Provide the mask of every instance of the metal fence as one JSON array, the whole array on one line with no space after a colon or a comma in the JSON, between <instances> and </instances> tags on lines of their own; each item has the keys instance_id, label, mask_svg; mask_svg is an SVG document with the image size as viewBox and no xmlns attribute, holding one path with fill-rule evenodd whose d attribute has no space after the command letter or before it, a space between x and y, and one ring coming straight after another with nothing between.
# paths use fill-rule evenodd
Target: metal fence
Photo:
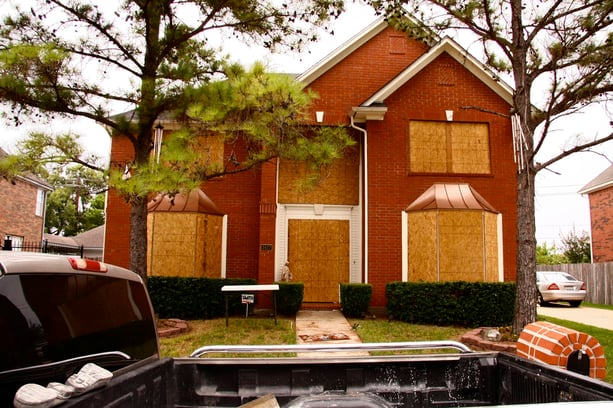
<instances>
[{"instance_id":1,"label":"metal fence","mask_svg":"<svg viewBox=\"0 0 613 408\"><path fill-rule=\"evenodd\" d=\"M11 242L11 240L5 240L1 250L11 251L32 252L37 252L53 254L78 256L83 258L84 252L84 247L82 246L60 245L62 244L51 243L47 240L43 240L42 242L24 242L20 245L16 245Z\"/></svg>"},{"instance_id":2,"label":"metal fence","mask_svg":"<svg viewBox=\"0 0 613 408\"><path fill-rule=\"evenodd\" d=\"M563 271L568 273L580 280L584 281L587 287L587 293L586 302L597 304L613 305L613 263L609 262L610 263L574 264L546 265L538 265L536 270L541 271L549 270L556 271Z\"/></svg>"}]
</instances>

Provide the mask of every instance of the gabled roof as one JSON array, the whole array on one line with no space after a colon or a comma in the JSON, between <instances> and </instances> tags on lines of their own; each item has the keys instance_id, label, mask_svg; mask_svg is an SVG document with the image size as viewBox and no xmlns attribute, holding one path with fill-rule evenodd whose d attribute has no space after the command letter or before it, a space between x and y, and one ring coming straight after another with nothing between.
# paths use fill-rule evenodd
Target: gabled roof
<instances>
[{"instance_id":1,"label":"gabled roof","mask_svg":"<svg viewBox=\"0 0 613 408\"><path fill-rule=\"evenodd\" d=\"M601 173L593 179L578 191L579 194L588 194L611 187L613 187L613 165L606 169Z\"/></svg>"},{"instance_id":2,"label":"gabled roof","mask_svg":"<svg viewBox=\"0 0 613 408\"><path fill-rule=\"evenodd\" d=\"M451 184L435 183L404 210L408 212L414 211L446 209L481 210L498 213L473 187L466 183L456 184Z\"/></svg>"},{"instance_id":3,"label":"gabled roof","mask_svg":"<svg viewBox=\"0 0 613 408\"><path fill-rule=\"evenodd\" d=\"M513 105L513 89L503 81L492 71L465 50L459 44L449 37L445 37L439 42L409 66L402 72L367 100L360 106L370 106L384 103L385 99L391 95L399 88L421 71L444 52L448 54L467 69L510 105Z\"/></svg>"},{"instance_id":4,"label":"gabled roof","mask_svg":"<svg viewBox=\"0 0 613 408\"><path fill-rule=\"evenodd\" d=\"M354 117L357 122L362 122L366 120L382 120L387 110L384 104L386 98L391 95L426 67L444 52L448 54L467 69L510 105L513 106L513 89L498 77L495 73L460 46L457 42L448 37L440 39L433 34L429 37L436 41L429 50L358 107L353 108ZM380 18L296 78L306 85L310 84L363 45L389 27L389 22L383 18ZM404 18L416 20L408 15Z\"/></svg>"},{"instance_id":5,"label":"gabled roof","mask_svg":"<svg viewBox=\"0 0 613 408\"><path fill-rule=\"evenodd\" d=\"M53 191L53 186L43 179L33 174L29 173L25 173L23 174L14 176L14 179L20 180L35 186L36 187L48 191ZM0 160L1 160L9 156L7 152L0 147ZM11 178L9 175L9 181L12 182ZM0 175L0 178L2 178L2 175Z\"/></svg>"},{"instance_id":6,"label":"gabled roof","mask_svg":"<svg viewBox=\"0 0 613 408\"><path fill-rule=\"evenodd\" d=\"M83 232L74 236L69 237L46 233L43 234L43 238L53 244L72 246L82 246L86 248L102 248L104 245L105 224L99 226Z\"/></svg>"},{"instance_id":7,"label":"gabled roof","mask_svg":"<svg viewBox=\"0 0 613 408\"><path fill-rule=\"evenodd\" d=\"M310 84L352 53L389 27L389 23L384 17L380 17L368 26L329 54L306 71L299 75L296 79L306 85ZM415 22L418 27L418 22L407 13L403 18ZM431 37L438 41L438 37L435 34L428 31Z\"/></svg>"}]
</instances>

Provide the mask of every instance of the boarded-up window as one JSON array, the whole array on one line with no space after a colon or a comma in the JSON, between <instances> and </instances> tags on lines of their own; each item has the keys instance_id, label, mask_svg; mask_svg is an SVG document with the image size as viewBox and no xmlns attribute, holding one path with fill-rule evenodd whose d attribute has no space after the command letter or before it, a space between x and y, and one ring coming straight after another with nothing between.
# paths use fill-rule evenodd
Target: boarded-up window
<instances>
[{"instance_id":1,"label":"boarded-up window","mask_svg":"<svg viewBox=\"0 0 613 408\"><path fill-rule=\"evenodd\" d=\"M193 138L188 143L188 149L194 152L198 152L199 156L196 165L206 170L208 174L218 172L223 169L224 159L224 153L225 145L224 136L214 133L206 133ZM162 144L158 148L164 151L164 140L168 137L169 133L163 133ZM156 147L151 152L151 161L156 160Z\"/></svg>"},{"instance_id":2,"label":"boarded-up window","mask_svg":"<svg viewBox=\"0 0 613 408\"><path fill-rule=\"evenodd\" d=\"M410 172L427 173L456 173L479 174L489 174L491 170L490 162L489 129L488 124L478 123L411 121L409 125L409 168Z\"/></svg>"},{"instance_id":3,"label":"boarded-up window","mask_svg":"<svg viewBox=\"0 0 613 408\"><path fill-rule=\"evenodd\" d=\"M279 173L279 203L314 203L338 205L357 205L359 201L359 148L351 148L346 150L343 157L336 160L329 166L314 175L319 177L315 184L308 184L309 177L314 174L309 169L309 164L303 161L280 160Z\"/></svg>"},{"instance_id":4,"label":"boarded-up window","mask_svg":"<svg viewBox=\"0 0 613 408\"><path fill-rule=\"evenodd\" d=\"M219 170L223 168L224 156L224 138L222 135L214 134L206 134L198 137L194 142L194 151L200 152L199 164L210 170L210 172L214 172L215 170Z\"/></svg>"}]
</instances>

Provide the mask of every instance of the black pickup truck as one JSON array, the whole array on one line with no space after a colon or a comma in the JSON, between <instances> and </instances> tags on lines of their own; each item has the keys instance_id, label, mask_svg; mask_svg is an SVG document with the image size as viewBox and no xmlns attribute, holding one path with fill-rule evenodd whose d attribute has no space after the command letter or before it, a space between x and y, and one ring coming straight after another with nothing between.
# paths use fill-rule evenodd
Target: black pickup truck
<instances>
[{"instance_id":1,"label":"black pickup truck","mask_svg":"<svg viewBox=\"0 0 613 408\"><path fill-rule=\"evenodd\" d=\"M613 406L613 385L568 371L551 367L506 353L477 353L458 342L434 342L337 345L325 342L319 345L263 346L209 346L197 350L188 358L160 359L154 315L145 287L136 275L126 270L97 262L63 257L0 253L0 406L11 406L16 392L25 383L36 383L63 382L87 363L94 363L113 373L113 377L105 386L64 400L59 407L235 407L243 405L259 407L462 407L590 401L609 401L597 405ZM294 352L298 357L237 358L219 357L200 358L208 353L219 352ZM445 354L370 355L368 351L415 348L456 350ZM324 358L307 354L316 351Z\"/></svg>"}]
</instances>

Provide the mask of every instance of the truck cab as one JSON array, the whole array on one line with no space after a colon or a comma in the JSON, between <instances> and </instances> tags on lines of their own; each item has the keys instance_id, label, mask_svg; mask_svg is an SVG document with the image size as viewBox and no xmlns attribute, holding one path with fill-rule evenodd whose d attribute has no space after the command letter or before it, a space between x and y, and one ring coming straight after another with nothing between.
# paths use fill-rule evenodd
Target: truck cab
<instances>
[{"instance_id":1,"label":"truck cab","mask_svg":"<svg viewBox=\"0 0 613 408\"><path fill-rule=\"evenodd\" d=\"M86 259L34 253L0 251L0 406L9 406L16 391L24 383L37 383L44 386L51 381L63 382L86 363L91 362L117 374L160 357L154 314L144 283L138 275L126 269Z\"/></svg>"}]
</instances>

